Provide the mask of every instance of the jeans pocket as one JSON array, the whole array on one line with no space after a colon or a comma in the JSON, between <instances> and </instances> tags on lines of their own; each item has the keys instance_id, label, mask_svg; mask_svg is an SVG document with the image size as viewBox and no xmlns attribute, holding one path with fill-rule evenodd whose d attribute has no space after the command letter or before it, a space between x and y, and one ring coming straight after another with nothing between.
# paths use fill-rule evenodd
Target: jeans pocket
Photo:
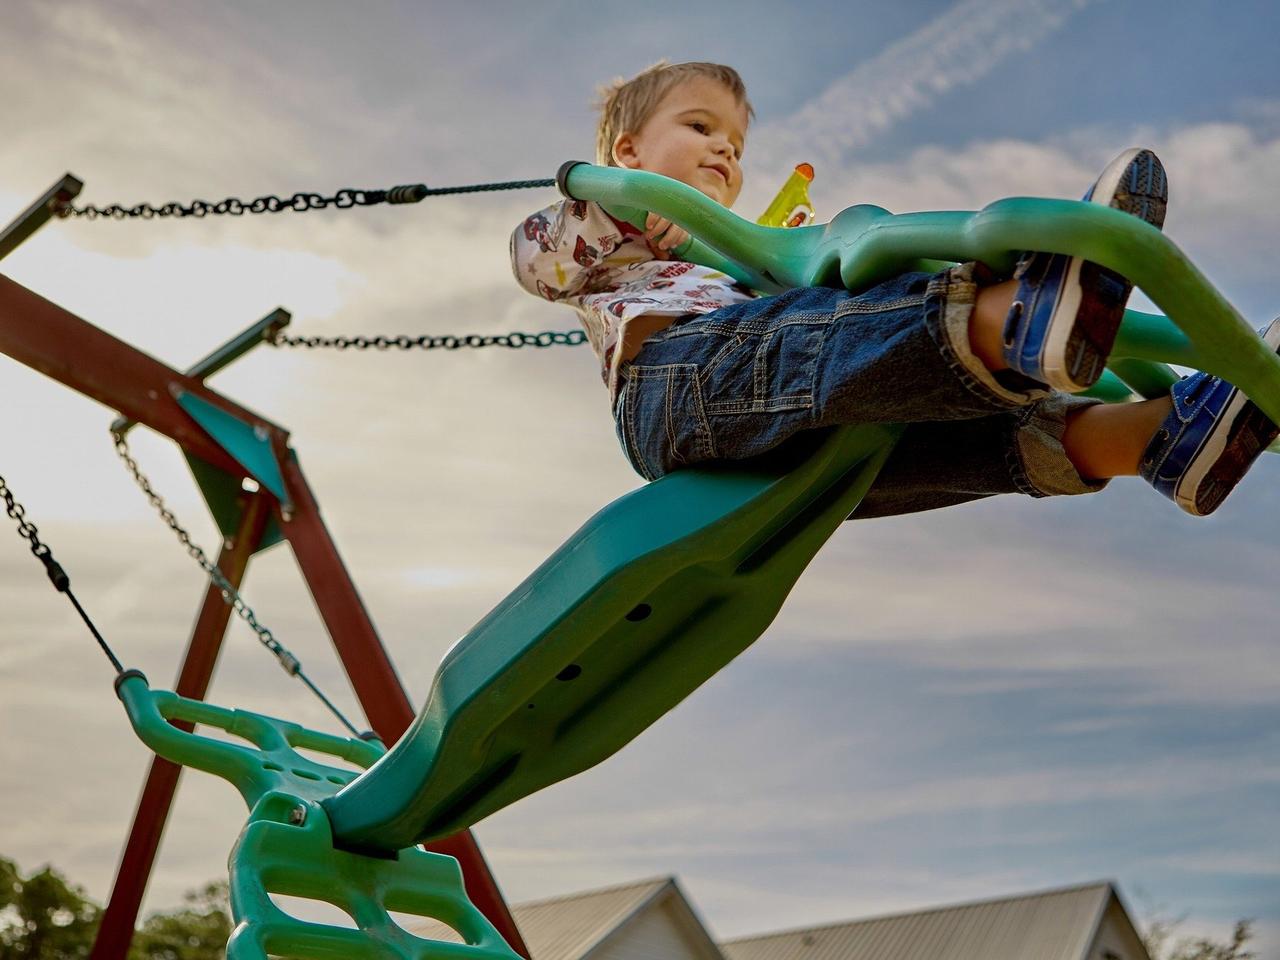
<instances>
[{"instance_id":1,"label":"jeans pocket","mask_svg":"<svg viewBox=\"0 0 1280 960\"><path fill-rule=\"evenodd\" d=\"M830 325L828 317L794 319L761 332L737 333L707 364L703 379L707 412L712 415L725 415L810 410L814 405L814 388L819 359Z\"/></svg>"},{"instance_id":2,"label":"jeans pocket","mask_svg":"<svg viewBox=\"0 0 1280 960\"><path fill-rule=\"evenodd\" d=\"M618 428L624 451L634 467L645 479L654 480L676 468L716 458L717 454L703 401L698 365L679 363L656 366L645 366L632 363L628 369L624 394L619 401Z\"/></svg>"}]
</instances>

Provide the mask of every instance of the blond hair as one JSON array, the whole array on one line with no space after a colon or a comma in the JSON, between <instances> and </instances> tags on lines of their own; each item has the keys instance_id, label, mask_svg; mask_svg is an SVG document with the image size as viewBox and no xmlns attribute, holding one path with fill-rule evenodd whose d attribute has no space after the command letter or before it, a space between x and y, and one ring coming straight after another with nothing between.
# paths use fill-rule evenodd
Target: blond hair
<instances>
[{"instance_id":1,"label":"blond hair","mask_svg":"<svg viewBox=\"0 0 1280 960\"><path fill-rule=\"evenodd\" d=\"M596 140L596 158L599 165L616 166L612 154L613 143L622 132L638 132L648 120L664 97L677 85L695 77L704 77L722 83L746 109L750 119L755 113L746 96L745 86L739 74L732 67L706 62L692 62L671 64L664 59L647 68L629 80L619 78L600 88L597 106L600 112Z\"/></svg>"}]
</instances>

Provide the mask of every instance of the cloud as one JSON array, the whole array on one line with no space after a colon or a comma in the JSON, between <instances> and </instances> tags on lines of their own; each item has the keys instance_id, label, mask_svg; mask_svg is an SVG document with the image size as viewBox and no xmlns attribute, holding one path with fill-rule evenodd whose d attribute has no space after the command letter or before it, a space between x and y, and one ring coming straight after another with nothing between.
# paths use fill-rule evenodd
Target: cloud
<instances>
[{"instance_id":1,"label":"cloud","mask_svg":"<svg viewBox=\"0 0 1280 960\"><path fill-rule=\"evenodd\" d=\"M976 82L1011 56L1028 51L1065 24L1069 18L1090 4L1085 0L963 0L833 82L788 120L762 128L751 147L774 167L789 154L794 143L802 143L819 166L838 166L848 161L850 155L907 117L929 108L948 93Z\"/></svg>"}]
</instances>

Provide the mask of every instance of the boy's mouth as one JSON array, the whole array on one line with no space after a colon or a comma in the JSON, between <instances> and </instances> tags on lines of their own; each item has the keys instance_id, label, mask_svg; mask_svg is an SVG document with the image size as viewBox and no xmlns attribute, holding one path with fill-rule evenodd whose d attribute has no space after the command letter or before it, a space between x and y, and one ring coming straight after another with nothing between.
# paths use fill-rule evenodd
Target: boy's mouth
<instances>
[{"instance_id":1,"label":"boy's mouth","mask_svg":"<svg viewBox=\"0 0 1280 960\"><path fill-rule=\"evenodd\" d=\"M727 185L729 183L730 175L727 165L716 163L702 165L704 169L711 170L719 174Z\"/></svg>"}]
</instances>

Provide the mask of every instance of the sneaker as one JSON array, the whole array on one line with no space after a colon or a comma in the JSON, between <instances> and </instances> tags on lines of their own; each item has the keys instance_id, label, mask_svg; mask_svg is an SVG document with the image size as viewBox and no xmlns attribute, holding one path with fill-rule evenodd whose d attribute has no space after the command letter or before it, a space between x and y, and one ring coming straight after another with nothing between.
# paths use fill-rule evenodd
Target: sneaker
<instances>
[{"instance_id":1,"label":"sneaker","mask_svg":"<svg viewBox=\"0 0 1280 960\"><path fill-rule=\"evenodd\" d=\"M1199 371L1172 385L1173 410L1153 437L1140 462L1140 475L1185 511L1198 517L1213 513L1261 454L1280 434L1280 429L1242 392L1221 378ZM1280 318L1259 333L1272 350L1280 349Z\"/></svg>"},{"instance_id":2,"label":"sneaker","mask_svg":"<svg viewBox=\"0 0 1280 960\"><path fill-rule=\"evenodd\" d=\"M1092 386L1101 376L1121 322L1132 284L1120 275L1076 256L1033 252L1023 254L1013 278L1020 281L1004 327L1004 358L1012 370L1057 390L1077 392ZM1082 199L1125 211L1160 229L1163 225L1168 197L1166 174L1158 158L1151 150L1131 149L1113 160Z\"/></svg>"}]
</instances>

